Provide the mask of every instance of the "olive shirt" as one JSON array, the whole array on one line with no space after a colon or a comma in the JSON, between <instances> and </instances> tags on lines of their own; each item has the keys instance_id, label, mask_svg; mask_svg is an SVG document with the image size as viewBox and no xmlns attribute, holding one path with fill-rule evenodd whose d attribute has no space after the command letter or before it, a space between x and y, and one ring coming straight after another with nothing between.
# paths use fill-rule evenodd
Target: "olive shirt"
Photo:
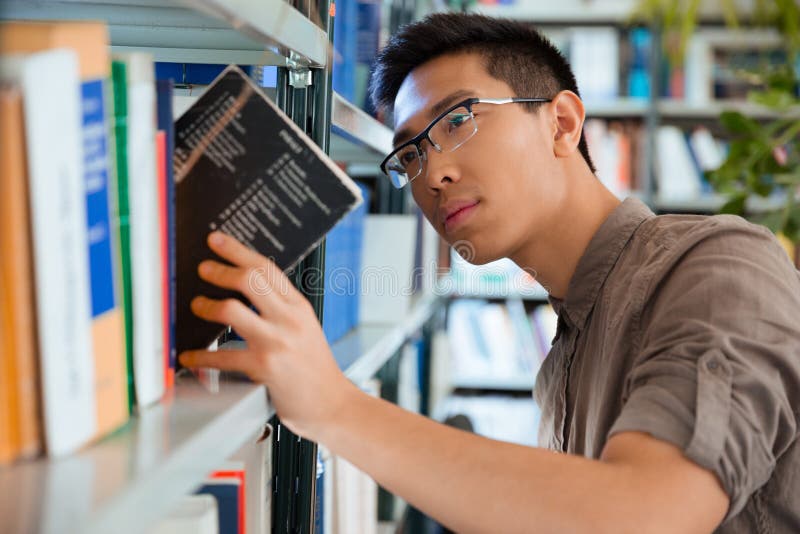
<instances>
[{"instance_id":1,"label":"olive shirt","mask_svg":"<svg viewBox=\"0 0 800 534\"><path fill-rule=\"evenodd\" d=\"M577 267L564 299L551 299L558 316L558 330L552 348L538 375L534 395L542 411L538 444L552 449L598 459L610 436L625 431L642 431L679 447L690 460L715 473L731 500L728 512L717 533L800 533L800 446L798 440L800 397L800 275L770 231L733 216L655 215L638 200L628 199L617 207L594 235Z\"/></svg>"}]
</instances>

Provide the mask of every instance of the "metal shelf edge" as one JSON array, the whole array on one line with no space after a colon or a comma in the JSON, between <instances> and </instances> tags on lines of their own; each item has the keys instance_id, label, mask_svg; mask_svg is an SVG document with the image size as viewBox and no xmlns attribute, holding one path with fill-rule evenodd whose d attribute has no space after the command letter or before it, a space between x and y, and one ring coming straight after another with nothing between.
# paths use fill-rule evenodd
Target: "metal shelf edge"
<instances>
[{"instance_id":1,"label":"metal shelf edge","mask_svg":"<svg viewBox=\"0 0 800 534\"><path fill-rule=\"evenodd\" d=\"M372 377L397 351L433 314L441 303L440 297L433 295L423 297L415 303L411 311L396 326L363 324L357 327L343 338L332 345L332 349L335 354L346 348L350 337L359 335L359 329L376 328L386 328L385 333L380 336L377 341L343 370L346 376L353 382L358 384Z\"/></svg>"},{"instance_id":2,"label":"metal shelf edge","mask_svg":"<svg viewBox=\"0 0 800 534\"><path fill-rule=\"evenodd\" d=\"M393 132L386 126L382 124L362 110L346 100L340 95L334 92L332 102L332 120L331 124L334 132L357 144L370 148L382 156L391 152Z\"/></svg>"}]
</instances>

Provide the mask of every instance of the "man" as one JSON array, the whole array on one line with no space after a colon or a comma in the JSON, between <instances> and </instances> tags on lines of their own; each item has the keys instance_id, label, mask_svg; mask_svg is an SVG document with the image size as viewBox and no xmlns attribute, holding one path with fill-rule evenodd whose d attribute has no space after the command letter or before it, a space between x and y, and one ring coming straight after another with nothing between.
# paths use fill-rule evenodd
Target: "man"
<instances>
[{"instance_id":1,"label":"man","mask_svg":"<svg viewBox=\"0 0 800 534\"><path fill-rule=\"evenodd\" d=\"M734 217L654 216L642 203L630 199L621 203L595 178L582 133L584 110L571 70L559 53L533 30L517 23L446 13L403 28L380 55L372 90L375 103L394 110L396 149L383 166L395 185L410 184L413 197L438 232L451 243L469 243L475 264L505 257L538 274L559 315L558 335L538 377L534 394L543 411L539 449L501 443L443 426L361 393L340 374L309 304L296 290L257 294L246 283L253 269L265 268L274 285L289 286L273 263L217 232L208 238L213 250L234 267L207 260L199 268L204 280L244 293L260 311L258 315L237 301L194 300L193 311L205 319L231 325L249 342L247 351L227 353L190 352L182 356L183 364L238 370L267 385L279 416L294 432L324 444L374 477L379 483L456 532L796 532L800 525L800 448L797 441L800 398L800 277L769 231Z\"/></svg>"}]
</instances>

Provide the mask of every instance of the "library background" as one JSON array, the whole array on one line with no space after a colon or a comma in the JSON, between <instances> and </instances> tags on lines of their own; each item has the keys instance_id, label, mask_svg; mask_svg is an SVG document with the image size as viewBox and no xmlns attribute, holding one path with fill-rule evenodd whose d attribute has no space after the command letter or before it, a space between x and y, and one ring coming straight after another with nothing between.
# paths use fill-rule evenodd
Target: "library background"
<instances>
[{"instance_id":1,"label":"library background","mask_svg":"<svg viewBox=\"0 0 800 534\"><path fill-rule=\"evenodd\" d=\"M556 320L542 287L506 259L476 268L452 253L418 212L406 190L395 190L377 166L392 147L391 118L376 114L365 94L375 53L400 26L438 11L471 11L528 21L544 32L570 59L587 109L585 131L599 179L620 197L637 196L658 213L740 213L775 230L797 263L800 112L797 12L789 2L637 2L633 0L486 0L479 3L437 0L251 0L3 0L0 4L0 169L0 529L4 532L235 532L316 533L436 532L437 526L326 449L294 436L276 419L265 388L212 370L174 372L176 183L172 171L173 121L189 108L228 64L236 64L358 184L364 198L291 273L313 303L340 367L354 384L411 410L498 439L535 445L538 411L530 392L555 331ZM241 343L230 330L215 343L221 349ZM308 282L302 275L323 268L326 276Z\"/></svg>"}]
</instances>

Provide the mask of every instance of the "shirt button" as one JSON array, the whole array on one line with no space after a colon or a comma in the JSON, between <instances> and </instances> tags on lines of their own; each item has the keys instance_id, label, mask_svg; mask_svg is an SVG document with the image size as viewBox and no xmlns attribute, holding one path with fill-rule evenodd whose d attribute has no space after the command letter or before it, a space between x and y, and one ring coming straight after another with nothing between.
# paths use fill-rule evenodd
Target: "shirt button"
<instances>
[{"instance_id":1,"label":"shirt button","mask_svg":"<svg viewBox=\"0 0 800 534\"><path fill-rule=\"evenodd\" d=\"M711 371L715 371L718 367L719 366L718 362L714 359L713 359L708 362L707 363L707 368Z\"/></svg>"}]
</instances>

